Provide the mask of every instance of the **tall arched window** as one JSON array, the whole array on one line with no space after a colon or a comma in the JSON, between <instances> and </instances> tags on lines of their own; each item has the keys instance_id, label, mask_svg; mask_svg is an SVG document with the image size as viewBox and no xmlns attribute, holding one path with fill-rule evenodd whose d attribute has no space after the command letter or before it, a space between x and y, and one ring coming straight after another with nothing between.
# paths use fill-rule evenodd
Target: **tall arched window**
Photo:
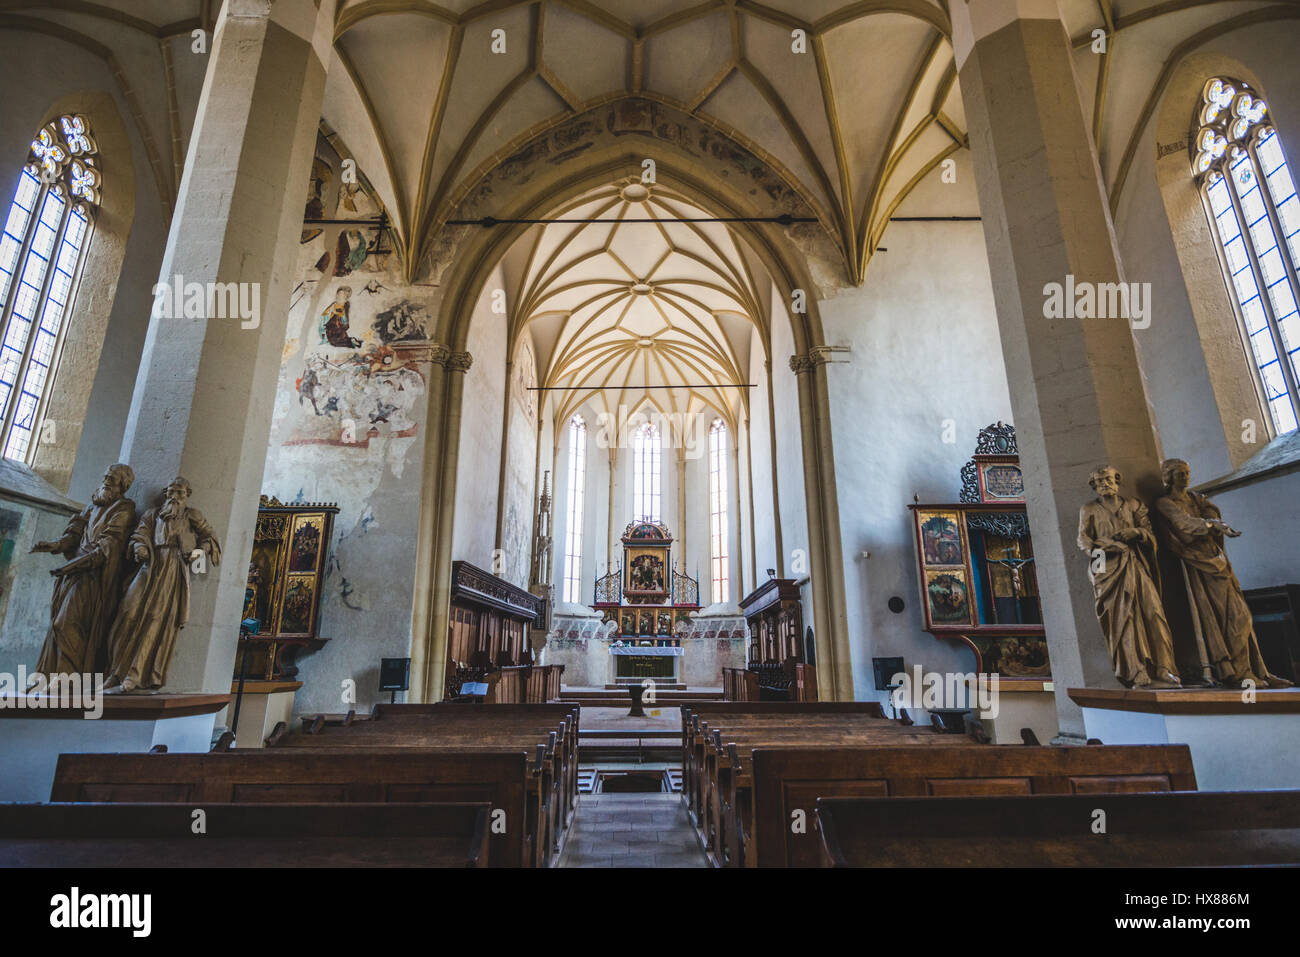
<instances>
[{"instance_id":1,"label":"tall arched window","mask_svg":"<svg viewBox=\"0 0 1300 957\"><path fill-rule=\"evenodd\" d=\"M575 414L570 421L568 430L569 448L567 514L567 526L565 544L564 601L576 603L581 602L582 586L581 568L584 513L586 427L581 415Z\"/></svg>"},{"instance_id":2,"label":"tall arched window","mask_svg":"<svg viewBox=\"0 0 1300 957\"><path fill-rule=\"evenodd\" d=\"M711 558L712 598L714 603L729 601L728 521L727 510L727 428L720 418L712 424L709 437L710 554Z\"/></svg>"},{"instance_id":3,"label":"tall arched window","mask_svg":"<svg viewBox=\"0 0 1300 957\"><path fill-rule=\"evenodd\" d=\"M0 235L0 320L4 331L0 343L0 436L4 457L26 462L35 448L34 438L44 411L47 390L62 344L65 319L70 309L100 194L101 175L96 166L97 149L85 117L70 114L48 124L37 133Z\"/></svg>"},{"instance_id":4,"label":"tall arched window","mask_svg":"<svg viewBox=\"0 0 1300 957\"><path fill-rule=\"evenodd\" d=\"M657 522L661 520L661 483L660 456L661 434L659 428L651 423L646 423L637 428L633 435L633 494L634 517L638 520L647 520Z\"/></svg>"},{"instance_id":5,"label":"tall arched window","mask_svg":"<svg viewBox=\"0 0 1300 957\"><path fill-rule=\"evenodd\" d=\"M1222 262L1275 431L1280 434L1297 429L1297 411L1300 407L1300 336L1300 278L1296 277L1300 251L1300 200L1265 104L1247 84L1232 79L1212 78L1204 87L1191 148L1195 173L1219 242Z\"/></svg>"}]
</instances>

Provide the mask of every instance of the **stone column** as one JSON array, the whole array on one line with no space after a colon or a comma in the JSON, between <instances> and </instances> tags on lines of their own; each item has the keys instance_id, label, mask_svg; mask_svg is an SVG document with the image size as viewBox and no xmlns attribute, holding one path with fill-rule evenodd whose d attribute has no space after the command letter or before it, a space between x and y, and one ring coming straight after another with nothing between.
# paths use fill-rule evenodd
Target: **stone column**
<instances>
[{"instance_id":1,"label":"stone column","mask_svg":"<svg viewBox=\"0 0 1300 957\"><path fill-rule=\"evenodd\" d=\"M737 603L745 593L745 578L743 565L742 528L742 500L740 484L739 436L735 436L731 442L731 452L732 466L730 470L733 494L728 505L728 512L734 516L728 529L730 555L729 562L733 570L729 598L731 603Z\"/></svg>"},{"instance_id":2,"label":"stone column","mask_svg":"<svg viewBox=\"0 0 1300 957\"><path fill-rule=\"evenodd\" d=\"M843 593L843 570L838 520L833 514L827 522L827 504L834 492L833 460L826 431L817 428L816 417L825 414L829 407L824 373L819 375L816 370L828 362L824 353L815 351L809 354L791 356L789 364L796 377L802 418L801 439L806 488L818 490L820 502L808 501L808 559L811 584L817 658L816 666L819 698L826 701L854 700L851 658Z\"/></svg>"},{"instance_id":3,"label":"stone column","mask_svg":"<svg viewBox=\"0 0 1300 957\"><path fill-rule=\"evenodd\" d=\"M749 545L750 571L749 580L752 588L757 588L758 579L757 573L755 514L752 439L752 433L748 416L744 422L744 426L746 449L746 477L748 492L748 508L747 512ZM744 592L739 592L735 595L737 601L744 597Z\"/></svg>"},{"instance_id":4,"label":"stone column","mask_svg":"<svg viewBox=\"0 0 1300 957\"><path fill-rule=\"evenodd\" d=\"M687 461L684 440L679 443L676 452L677 499L678 525L676 532L676 542L680 557L682 573L689 574L688 567L687 536L688 518L686 507L686 465Z\"/></svg>"},{"instance_id":5,"label":"stone column","mask_svg":"<svg viewBox=\"0 0 1300 957\"><path fill-rule=\"evenodd\" d=\"M1063 739L1084 735L1081 710L1065 694L1070 686L1117 687L1094 610L1086 557L1075 545L1079 505L1093 497L1087 481L1089 471L1106 462L1123 472L1126 495L1146 495L1158 488L1159 444L1134 343L1135 333L1125 315L1105 318L1048 318L1048 290L1125 281L1095 147L1079 96L1070 43L1055 0L963 0L953 3L954 44L967 118L1003 350L1024 473L1039 585Z\"/></svg>"},{"instance_id":6,"label":"stone column","mask_svg":"<svg viewBox=\"0 0 1300 957\"><path fill-rule=\"evenodd\" d=\"M606 573L612 572L614 568L614 557L617 552L616 512L615 505L616 482L618 455L618 439L608 448L608 481L606 541L607 545L606 566Z\"/></svg>"},{"instance_id":7,"label":"stone column","mask_svg":"<svg viewBox=\"0 0 1300 957\"><path fill-rule=\"evenodd\" d=\"M427 702L440 701L444 696L449 626L453 533L448 522L439 531L435 547L431 626L428 657L425 662L421 700ZM470 352L448 352L443 360L444 398L441 421L444 435L442 460L438 464L441 475L439 488L441 497L440 514L447 517L455 514L456 476L465 374L473 364Z\"/></svg>"},{"instance_id":8,"label":"stone column","mask_svg":"<svg viewBox=\"0 0 1300 957\"><path fill-rule=\"evenodd\" d=\"M242 602L263 473L310 168L314 153L332 34L335 0L227 0L215 29L207 71L159 279L170 291L149 326L122 447L122 457L137 473L132 493L141 508L154 504L162 488L179 473L193 484L193 503L213 525L223 545L224 561L193 582L188 623L178 640L167 683L168 690L220 692L230 688ZM202 316L175 314L177 276L187 292L202 284L207 304ZM249 309L228 309L240 296Z\"/></svg>"},{"instance_id":9,"label":"stone column","mask_svg":"<svg viewBox=\"0 0 1300 957\"><path fill-rule=\"evenodd\" d=\"M432 351L427 386L430 401L425 425L424 470L413 591L411 635L411 684L409 700L422 703L439 700L444 683L442 673L435 674L432 669L435 640L433 626L437 613L434 595L435 589L437 542L441 534L451 536L452 530L441 519L441 473L434 468L445 445L445 435L441 427L445 414L445 395L446 361L450 351L446 345L434 344Z\"/></svg>"}]
</instances>

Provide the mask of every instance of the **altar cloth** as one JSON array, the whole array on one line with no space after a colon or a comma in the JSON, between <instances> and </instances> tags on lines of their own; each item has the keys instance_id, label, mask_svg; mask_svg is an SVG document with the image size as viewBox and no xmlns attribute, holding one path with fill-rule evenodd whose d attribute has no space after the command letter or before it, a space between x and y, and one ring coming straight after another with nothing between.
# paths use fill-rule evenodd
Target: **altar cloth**
<instances>
[{"instance_id":1,"label":"altar cloth","mask_svg":"<svg viewBox=\"0 0 1300 957\"><path fill-rule=\"evenodd\" d=\"M683 655L684 649L680 647L646 646L610 646L610 654L617 655L640 656L668 656L677 657Z\"/></svg>"}]
</instances>

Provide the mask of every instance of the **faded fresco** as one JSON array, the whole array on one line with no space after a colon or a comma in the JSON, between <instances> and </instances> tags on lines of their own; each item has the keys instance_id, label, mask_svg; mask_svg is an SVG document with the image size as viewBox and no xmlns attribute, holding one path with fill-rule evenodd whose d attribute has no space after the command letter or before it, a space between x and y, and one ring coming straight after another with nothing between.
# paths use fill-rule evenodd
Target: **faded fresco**
<instances>
[{"instance_id":1,"label":"faded fresco","mask_svg":"<svg viewBox=\"0 0 1300 957\"><path fill-rule=\"evenodd\" d=\"M304 223L296 283L292 292L262 492L286 502L325 501L339 505L332 542L315 541L309 532L294 541L296 560L306 564L320 548L327 557L321 585L320 636L330 640L321 651L299 658L303 686L295 704L300 710L345 710L352 705L339 699L342 682L354 680L360 708L376 699L379 658L408 656L416 539L412 529L418 516L429 374L433 352L430 307L436 288L403 284L389 234L381 236L373 224L381 210L358 170L355 183L344 181L344 158L327 131L320 137L304 209L304 220L358 220L357 225ZM312 597L304 580L286 605L286 617L311 608Z\"/></svg>"}]
</instances>

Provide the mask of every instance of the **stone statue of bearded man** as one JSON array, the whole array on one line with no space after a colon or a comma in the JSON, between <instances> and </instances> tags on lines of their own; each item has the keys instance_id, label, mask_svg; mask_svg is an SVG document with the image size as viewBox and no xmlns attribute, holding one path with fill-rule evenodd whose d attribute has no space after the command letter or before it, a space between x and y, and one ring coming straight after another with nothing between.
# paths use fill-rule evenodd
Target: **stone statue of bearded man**
<instances>
[{"instance_id":1,"label":"stone statue of bearded man","mask_svg":"<svg viewBox=\"0 0 1300 957\"><path fill-rule=\"evenodd\" d=\"M1111 654L1115 674L1124 685L1141 688L1180 688L1170 631L1161 600L1156 562L1156 540L1146 508L1139 499L1122 497L1119 493L1121 474L1107 465L1093 472L1088 481L1099 497L1081 507L1077 545L1091 557L1090 576L1094 592L1096 613Z\"/></svg>"},{"instance_id":2,"label":"stone statue of bearded man","mask_svg":"<svg viewBox=\"0 0 1300 957\"><path fill-rule=\"evenodd\" d=\"M108 639L108 665L105 685L109 693L128 693L137 689L160 688L165 682L178 634L188 620L190 563L200 550L214 566L220 563L221 549L213 530L198 510L188 504L193 487L181 476L166 487L161 505L145 510L129 541L132 553L139 567L129 586Z\"/></svg>"},{"instance_id":3,"label":"stone statue of bearded man","mask_svg":"<svg viewBox=\"0 0 1300 957\"><path fill-rule=\"evenodd\" d=\"M1223 522L1220 511L1205 495L1189 490L1190 467L1181 459L1164 460L1161 471L1166 493L1154 503L1163 541L1180 560L1185 574L1193 621L1216 680L1235 687L1251 681L1257 686L1289 687L1292 683L1268 672L1260 652L1253 625L1253 619L1223 546L1225 537L1238 537L1240 533Z\"/></svg>"}]
</instances>

